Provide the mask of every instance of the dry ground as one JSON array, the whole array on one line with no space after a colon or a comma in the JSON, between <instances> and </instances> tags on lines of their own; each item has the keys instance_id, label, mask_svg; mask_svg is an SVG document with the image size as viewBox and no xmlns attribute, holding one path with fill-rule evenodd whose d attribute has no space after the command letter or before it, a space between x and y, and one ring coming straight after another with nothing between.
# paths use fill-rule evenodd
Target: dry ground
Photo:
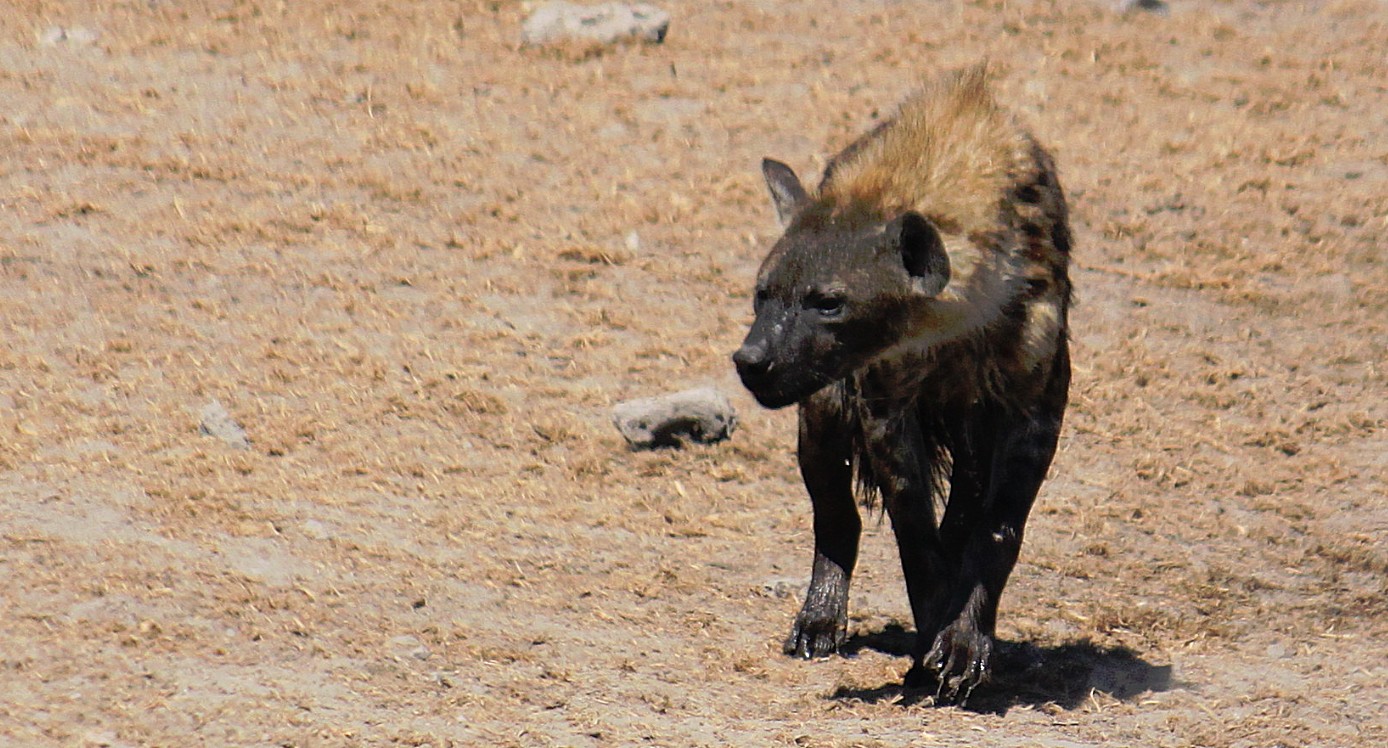
<instances>
[{"instance_id":1,"label":"dry ground","mask_svg":"<svg viewBox=\"0 0 1388 748\"><path fill-rule=\"evenodd\" d=\"M663 46L518 49L524 3L465 0L14 0L0 16L0 737L4 745L612 745L1379 746L1388 744L1388 345L1388 5L1378 2L1174 2L1170 15L1116 13L1108 2L664 2L676 19ZM890 110L921 74L987 57L999 68L999 92L1055 151L1073 202L1077 249L1073 410L1003 608L997 680L964 708L935 708L898 689L909 614L886 528L872 522L854 598L852 656L806 663L779 654L810 564L808 505L792 466L792 413L759 411L737 386L727 359L749 318L751 276L775 229L756 165L769 154L806 172ZM711 382L735 397L743 425L724 445L630 453L606 419L613 402ZM242 451L198 432L199 411L215 399L245 425L252 444Z\"/></svg>"}]
</instances>

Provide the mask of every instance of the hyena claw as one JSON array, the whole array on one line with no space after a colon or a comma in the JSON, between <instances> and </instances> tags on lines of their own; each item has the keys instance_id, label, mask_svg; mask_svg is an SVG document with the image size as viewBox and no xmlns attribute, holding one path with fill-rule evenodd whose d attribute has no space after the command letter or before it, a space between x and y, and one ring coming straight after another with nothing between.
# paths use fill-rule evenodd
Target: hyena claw
<instances>
[{"instance_id":1,"label":"hyena claw","mask_svg":"<svg viewBox=\"0 0 1388 748\"><path fill-rule=\"evenodd\" d=\"M782 646L785 654L804 659L814 659L834 655L846 639L846 621L834 618L813 618L802 614L797 619L791 633Z\"/></svg>"},{"instance_id":2,"label":"hyena claw","mask_svg":"<svg viewBox=\"0 0 1388 748\"><path fill-rule=\"evenodd\" d=\"M922 661L923 667L935 672L937 683L936 704L952 703L962 706L974 689L986 679L993 648L993 638L971 626L956 621L938 635L932 648Z\"/></svg>"}]
</instances>

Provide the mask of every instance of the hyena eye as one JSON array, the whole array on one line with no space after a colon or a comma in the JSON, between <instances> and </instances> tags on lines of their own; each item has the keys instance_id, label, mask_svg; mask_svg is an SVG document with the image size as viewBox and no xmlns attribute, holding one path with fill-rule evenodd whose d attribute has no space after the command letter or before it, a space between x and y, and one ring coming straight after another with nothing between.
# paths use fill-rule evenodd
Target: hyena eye
<instances>
[{"instance_id":1,"label":"hyena eye","mask_svg":"<svg viewBox=\"0 0 1388 748\"><path fill-rule=\"evenodd\" d=\"M831 293L823 293L810 296L806 301L807 306L819 313L822 317L831 318L839 316L843 313L845 306L845 300L842 295Z\"/></svg>"},{"instance_id":2,"label":"hyena eye","mask_svg":"<svg viewBox=\"0 0 1388 748\"><path fill-rule=\"evenodd\" d=\"M754 309L759 309L769 300L770 295L767 289L759 288L755 290L753 301Z\"/></svg>"}]
</instances>

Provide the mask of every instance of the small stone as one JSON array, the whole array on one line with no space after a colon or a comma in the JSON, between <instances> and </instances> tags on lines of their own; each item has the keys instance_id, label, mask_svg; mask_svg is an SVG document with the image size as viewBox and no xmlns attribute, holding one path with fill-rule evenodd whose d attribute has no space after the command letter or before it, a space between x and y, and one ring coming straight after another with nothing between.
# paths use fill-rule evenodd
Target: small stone
<instances>
[{"instance_id":1,"label":"small stone","mask_svg":"<svg viewBox=\"0 0 1388 748\"><path fill-rule=\"evenodd\" d=\"M1164 16L1169 14L1170 10L1168 3L1164 0L1118 0L1116 6L1118 11L1124 13L1129 13L1138 11L1150 13Z\"/></svg>"},{"instance_id":2,"label":"small stone","mask_svg":"<svg viewBox=\"0 0 1388 748\"><path fill-rule=\"evenodd\" d=\"M766 597L781 599L793 598L798 597L807 586L806 581L802 579L777 578L764 581L759 590L760 594Z\"/></svg>"},{"instance_id":3,"label":"small stone","mask_svg":"<svg viewBox=\"0 0 1388 748\"><path fill-rule=\"evenodd\" d=\"M309 519L302 523L301 528L305 536L318 540L328 540L332 538L333 534L330 528L322 522L316 519Z\"/></svg>"},{"instance_id":4,"label":"small stone","mask_svg":"<svg viewBox=\"0 0 1388 748\"><path fill-rule=\"evenodd\" d=\"M403 635L392 638L389 642L391 654L400 659L408 657L423 661L428 659L432 653L419 639L411 635Z\"/></svg>"},{"instance_id":5,"label":"small stone","mask_svg":"<svg viewBox=\"0 0 1388 748\"><path fill-rule=\"evenodd\" d=\"M99 32L83 27L69 27L55 26L47 29L39 34L39 43L44 46L57 46L62 45L83 46L93 44L99 37Z\"/></svg>"},{"instance_id":6,"label":"small stone","mask_svg":"<svg viewBox=\"0 0 1388 748\"><path fill-rule=\"evenodd\" d=\"M128 743L121 742L113 732L106 730L92 730L83 735L80 745L84 748L127 748Z\"/></svg>"},{"instance_id":7,"label":"small stone","mask_svg":"<svg viewBox=\"0 0 1388 748\"><path fill-rule=\"evenodd\" d=\"M728 438L736 427L736 414L729 400L720 392L712 388L699 388L662 396L628 401L619 404L613 408L613 423L632 448L643 449L680 446L686 440L704 443L714 443Z\"/></svg>"},{"instance_id":8,"label":"small stone","mask_svg":"<svg viewBox=\"0 0 1388 748\"><path fill-rule=\"evenodd\" d=\"M216 437L231 447L238 449L248 449L251 444L243 428L229 413L219 401L213 400L202 409L199 430L201 434Z\"/></svg>"},{"instance_id":9,"label":"small stone","mask_svg":"<svg viewBox=\"0 0 1388 748\"><path fill-rule=\"evenodd\" d=\"M529 45L541 45L569 39L609 44L625 38L632 38L651 43L662 43L669 26L671 16L666 12L649 4L634 4L608 3L586 6L563 2L549 2L537 8L525 22L522 31L522 43Z\"/></svg>"}]
</instances>

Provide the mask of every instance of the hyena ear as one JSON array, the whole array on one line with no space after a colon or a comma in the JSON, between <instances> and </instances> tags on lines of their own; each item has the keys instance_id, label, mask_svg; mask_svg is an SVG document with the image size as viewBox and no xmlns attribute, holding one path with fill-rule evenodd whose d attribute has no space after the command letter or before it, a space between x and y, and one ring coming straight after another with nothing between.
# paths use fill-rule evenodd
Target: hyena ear
<instances>
[{"instance_id":1,"label":"hyena ear","mask_svg":"<svg viewBox=\"0 0 1388 748\"><path fill-rule=\"evenodd\" d=\"M765 157L762 162L762 170L777 213L778 219L782 226L788 226L807 198L807 193L792 168L781 162Z\"/></svg>"},{"instance_id":2,"label":"hyena ear","mask_svg":"<svg viewBox=\"0 0 1388 748\"><path fill-rule=\"evenodd\" d=\"M943 291L950 279L951 274L950 263L940 234L931 222L919 213L908 210L888 225L888 234L896 239L904 266L910 277L913 291L927 297L934 297Z\"/></svg>"}]
</instances>

